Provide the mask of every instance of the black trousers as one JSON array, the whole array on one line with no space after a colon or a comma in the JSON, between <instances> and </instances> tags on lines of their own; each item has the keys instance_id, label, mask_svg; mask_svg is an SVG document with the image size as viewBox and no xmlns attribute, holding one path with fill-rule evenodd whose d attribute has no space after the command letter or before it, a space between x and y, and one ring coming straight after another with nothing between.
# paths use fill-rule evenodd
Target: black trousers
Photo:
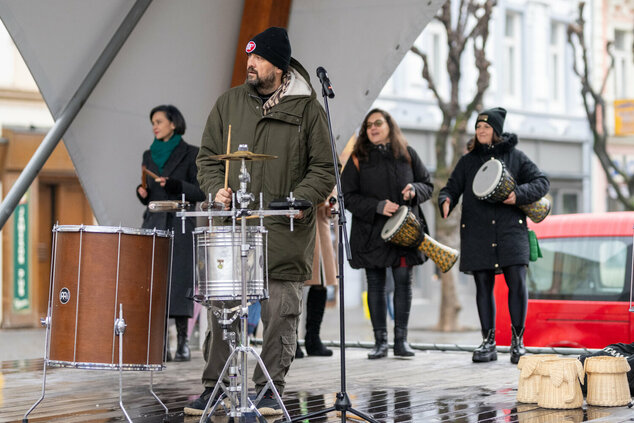
<instances>
[{"instance_id":1,"label":"black trousers","mask_svg":"<svg viewBox=\"0 0 634 423\"><path fill-rule=\"evenodd\" d=\"M377 269L369 269L365 269L366 273L368 289L368 304L372 325L374 331L387 331L387 326L386 273L387 269L383 268ZM412 267L390 267L394 281L394 317L395 327L403 329L407 329L411 306L412 294Z\"/></svg>"}]
</instances>

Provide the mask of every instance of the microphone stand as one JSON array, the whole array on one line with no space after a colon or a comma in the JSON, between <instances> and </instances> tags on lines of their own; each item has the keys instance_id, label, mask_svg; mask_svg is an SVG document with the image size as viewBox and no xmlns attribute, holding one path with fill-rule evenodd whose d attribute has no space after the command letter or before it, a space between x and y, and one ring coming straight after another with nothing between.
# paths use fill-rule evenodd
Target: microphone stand
<instances>
[{"instance_id":1,"label":"microphone stand","mask_svg":"<svg viewBox=\"0 0 634 423\"><path fill-rule=\"evenodd\" d=\"M320 67L317 71L317 75L322 83L322 92L327 119L333 160L333 168L335 175L337 191L337 201L339 205L339 211L333 210L332 213L339 216L338 223L338 246L337 250L338 264L339 296L340 342L340 369L341 391L336 394L336 400L333 406L328 408L294 418L290 422L302 421L327 414L332 411L339 411L341 415L341 422L346 423L348 413L352 414L371 423L379 423L375 419L353 408L349 397L346 391L345 342L345 310L344 287L344 244L347 257L351 257L351 255L346 228L345 206L338 167L337 153L331 125L331 121L327 97L334 98L334 93L324 69Z\"/></svg>"}]
</instances>

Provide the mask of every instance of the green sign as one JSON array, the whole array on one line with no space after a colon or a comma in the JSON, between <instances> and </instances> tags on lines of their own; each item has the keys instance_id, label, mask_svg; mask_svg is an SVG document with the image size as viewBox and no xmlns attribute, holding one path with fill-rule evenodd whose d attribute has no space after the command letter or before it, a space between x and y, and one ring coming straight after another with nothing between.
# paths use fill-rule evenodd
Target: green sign
<instances>
[{"instance_id":1,"label":"green sign","mask_svg":"<svg viewBox=\"0 0 634 423\"><path fill-rule=\"evenodd\" d=\"M14 212L14 232L13 259L14 265L13 308L16 311L22 311L28 309L30 305L29 287L28 283L29 279L28 270L29 269L28 256L29 249L28 242L28 192L21 200Z\"/></svg>"}]
</instances>

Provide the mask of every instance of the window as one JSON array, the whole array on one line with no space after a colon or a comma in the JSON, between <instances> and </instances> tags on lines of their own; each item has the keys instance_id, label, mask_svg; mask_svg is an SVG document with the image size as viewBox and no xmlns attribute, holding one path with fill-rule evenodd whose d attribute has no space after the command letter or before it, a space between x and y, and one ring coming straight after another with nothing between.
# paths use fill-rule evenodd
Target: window
<instances>
[{"instance_id":1,"label":"window","mask_svg":"<svg viewBox=\"0 0 634 423\"><path fill-rule=\"evenodd\" d=\"M538 240L544 257L530 263L527 280L530 299L550 299L600 301L629 301L630 274L632 239L628 237L580 237L578 238L555 238Z\"/></svg>"},{"instance_id":2,"label":"window","mask_svg":"<svg viewBox=\"0 0 634 423\"><path fill-rule=\"evenodd\" d=\"M520 16L516 13L506 13L505 22L504 53L504 65L503 69L504 92L510 103L519 104L522 77L521 68L522 70L520 53L521 51Z\"/></svg>"},{"instance_id":3,"label":"window","mask_svg":"<svg viewBox=\"0 0 634 423\"><path fill-rule=\"evenodd\" d=\"M613 48L615 63L614 71L613 75L614 99L621 99L629 97L628 73L631 71L631 64L632 60L631 53L627 47L629 44L628 42L630 38L628 33L625 31L616 29L614 33L614 41Z\"/></svg>"},{"instance_id":4,"label":"window","mask_svg":"<svg viewBox=\"0 0 634 423\"><path fill-rule=\"evenodd\" d=\"M565 41L565 29L563 23L552 22L551 27L549 53L549 71L550 76L549 80L550 86L550 99L556 103L563 104L564 94L564 63Z\"/></svg>"}]
</instances>

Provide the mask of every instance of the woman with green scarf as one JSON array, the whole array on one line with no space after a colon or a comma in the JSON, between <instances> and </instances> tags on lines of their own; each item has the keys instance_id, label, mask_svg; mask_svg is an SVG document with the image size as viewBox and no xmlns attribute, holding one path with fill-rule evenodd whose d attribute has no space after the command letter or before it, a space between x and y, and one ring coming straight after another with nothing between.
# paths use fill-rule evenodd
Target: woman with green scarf
<instances>
[{"instance_id":1,"label":"woman with green scarf","mask_svg":"<svg viewBox=\"0 0 634 423\"><path fill-rule=\"evenodd\" d=\"M186 126L184 118L179 110L171 105L161 105L151 109L150 118L155 138L149 149L143 153L142 165L158 177L154 178L144 175L146 184L137 186L137 197L146 207L151 201L172 200L181 200L184 192L186 201L192 203L204 200L205 196L201 190L197 178L197 167L195 161L199 148L188 144L182 139ZM196 222L191 218L186 219L186 231L182 233L181 220L171 212L153 213L146 209L143 216L142 228L151 229L170 230L174 232L174 241L170 297L169 318L174 318L177 331L177 347L173 361L190 361L190 353L188 345L188 319L193 316L193 304L192 297L193 273L192 233ZM168 344L166 361L172 359Z\"/></svg>"}]
</instances>

